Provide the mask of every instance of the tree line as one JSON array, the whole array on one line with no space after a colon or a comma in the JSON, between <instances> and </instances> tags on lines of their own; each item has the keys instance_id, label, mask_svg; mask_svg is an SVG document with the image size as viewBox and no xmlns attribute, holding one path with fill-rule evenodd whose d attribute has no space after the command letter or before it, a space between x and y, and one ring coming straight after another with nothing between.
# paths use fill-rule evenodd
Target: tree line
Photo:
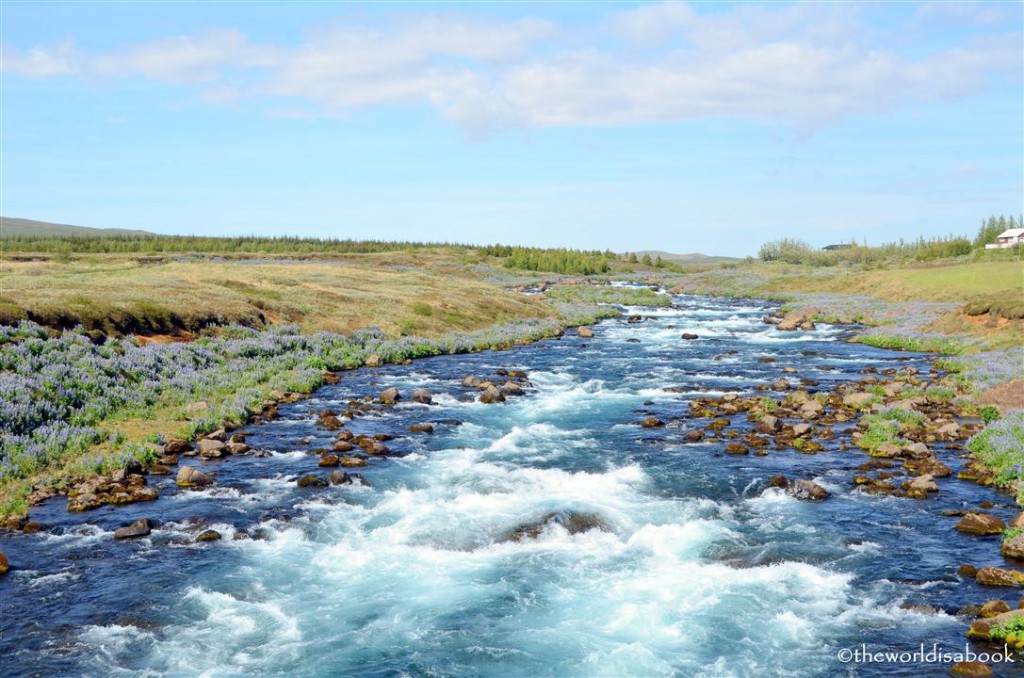
<instances>
[{"instance_id":1,"label":"tree line","mask_svg":"<svg viewBox=\"0 0 1024 678\"><path fill-rule=\"evenodd\" d=\"M994 242L996 237L1005 230L1020 227L1022 220L1014 217L992 216L982 222L981 227L973 240L965 236L956 235L938 236L907 241L902 239L877 246L862 245L852 241L830 250L822 250L798 239L784 238L767 242L760 247L758 257L765 262L777 261L795 264L806 264L820 266L829 266L843 264L866 265L897 261L926 261L964 256L983 249L986 244Z\"/></svg>"}]
</instances>

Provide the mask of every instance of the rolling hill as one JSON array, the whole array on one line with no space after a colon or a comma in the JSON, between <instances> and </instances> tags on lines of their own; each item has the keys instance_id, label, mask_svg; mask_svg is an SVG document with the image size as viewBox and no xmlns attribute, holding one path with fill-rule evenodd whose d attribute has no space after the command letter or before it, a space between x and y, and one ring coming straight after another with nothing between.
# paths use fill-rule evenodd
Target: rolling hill
<instances>
[{"instance_id":1,"label":"rolling hill","mask_svg":"<svg viewBox=\"0 0 1024 678\"><path fill-rule=\"evenodd\" d=\"M104 229L53 223L20 218L0 217L0 238L32 236L40 237L53 236L61 237L65 236L78 237L99 237L119 235L131 235L142 236L155 234L140 230L120 229L112 228Z\"/></svg>"}]
</instances>

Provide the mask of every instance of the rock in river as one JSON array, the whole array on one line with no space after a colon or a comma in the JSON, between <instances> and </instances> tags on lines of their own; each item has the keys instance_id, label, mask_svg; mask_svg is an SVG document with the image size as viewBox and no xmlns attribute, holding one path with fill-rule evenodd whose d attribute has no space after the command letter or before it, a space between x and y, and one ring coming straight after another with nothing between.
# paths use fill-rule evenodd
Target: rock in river
<instances>
[{"instance_id":1,"label":"rock in river","mask_svg":"<svg viewBox=\"0 0 1024 678\"><path fill-rule=\"evenodd\" d=\"M992 535L1002 533L1005 528L1003 521L997 517L982 513L972 512L963 517L956 527L957 530L965 533L979 535Z\"/></svg>"},{"instance_id":2,"label":"rock in river","mask_svg":"<svg viewBox=\"0 0 1024 678\"><path fill-rule=\"evenodd\" d=\"M312 475L303 475L297 481L297 485L303 488L307 488L316 487L314 488L325 487L328 485L328 481L318 476Z\"/></svg>"},{"instance_id":3,"label":"rock in river","mask_svg":"<svg viewBox=\"0 0 1024 678\"><path fill-rule=\"evenodd\" d=\"M416 388L411 395L411 400L418 403L425 404L432 404L432 394L429 390L422 388Z\"/></svg>"},{"instance_id":4,"label":"rock in river","mask_svg":"<svg viewBox=\"0 0 1024 678\"><path fill-rule=\"evenodd\" d=\"M195 467L185 466L180 468L176 478L176 484L180 487L199 487L208 486L213 484L213 479L209 476Z\"/></svg>"},{"instance_id":5,"label":"rock in river","mask_svg":"<svg viewBox=\"0 0 1024 678\"><path fill-rule=\"evenodd\" d=\"M827 490L820 485L811 481L803 479L799 479L789 483L786 492L798 500L818 501L826 499L828 495Z\"/></svg>"},{"instance_id":6,"label":"rock in river","mask_svg":"<svg viewBox=\"0 0 1024 678\"><path fill-rule=\"evenodd\" d=\"M151 532L151 525L149 519L142 518L128 526L118 528L114 533L114 538L119 540L124 539L135 538L149 535Z\"/></svg>"},{"instance_id":7,"label":"rock in river","mask_svg":"<svg viewBox=\"0 0 1024 678\"><path fill-rule=\"evenodd\" d=\"M985 567L978 570L975 581L979 584L989 586L1005 586L1016 587L1024 584L1024 572L992 567Z\"/></svg>"},{"instance_id":8,"label":"rock in river","mask_svg":"<svg viewBox=\"0 0 1024 678\"><path fill-rule=\"evenodd\" d=\"M575 512L553 512L546 514L539 519L522 524L504 535L497 541L502 542L512 541L519 542L525 539L535 539L550 525L559 524L571 534L581 533L594 529L607 529L601 518L595 514Z\"/></svg>"},{"instance_id":9,"label":"rock in river","mask_svg":"<svg viewBox=\"0 0 1024 678\"><path fill-rule=\"evenodd\" d=\"M950 669L950 675L960 678L991 678L995 675L991 668L986 664L978 661L965 661L954 664Z\"/></svg>"},{"instance_id":10,"label":"rock in river","mask_svg":"<svg viewBox=\"0 0 1024 678\"><path fill-rule=\"evenodd\" d=\"M1002 542L1001 550L1002 556L1013 558L1024 559L1024 533L1020 533Z\"/></svg>"}]
</instances>

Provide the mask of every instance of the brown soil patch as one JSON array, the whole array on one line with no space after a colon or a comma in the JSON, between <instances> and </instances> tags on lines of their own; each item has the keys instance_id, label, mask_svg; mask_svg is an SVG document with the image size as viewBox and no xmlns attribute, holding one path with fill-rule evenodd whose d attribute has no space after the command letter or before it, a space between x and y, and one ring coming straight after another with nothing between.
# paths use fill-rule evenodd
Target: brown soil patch
<instances>
[{"instance_id":1,"label":"brown soil patch","mask_svg":"<svg viewBox=\"0 0 1024 678\"><path fill-rule=\"evenodd\" d=\"M153 343L165 344L169 343L190 342L194 337L192 332L182 331L175 334L138 335L134 335L141 346Z\"/></svg>"},{"instance_id":2,"label":"brown soil patch","mask_svg":"<svg viewBox=\"0 0 1024 678\"><path fill-rule=\"evenodd\" d=\"M1015 380L986 391L976 398L977 402L982 405L992 405L998 408L1002 413L1014 409L1024 409L1024 380Z\"/></svg>"},{"instance_id":3,"label":"brown soil patch","mask_svg":"<svg viewBox=\"0 0 1024 678\"><path fill-rule=\"evenodd\" d=\"M964 314L964 318L967 323L977 328L983 328L991 332L995 332L1009 324L1010 320L1000 315L993 316L989 313L973 316Z\"/></svg>"}]
</instances>

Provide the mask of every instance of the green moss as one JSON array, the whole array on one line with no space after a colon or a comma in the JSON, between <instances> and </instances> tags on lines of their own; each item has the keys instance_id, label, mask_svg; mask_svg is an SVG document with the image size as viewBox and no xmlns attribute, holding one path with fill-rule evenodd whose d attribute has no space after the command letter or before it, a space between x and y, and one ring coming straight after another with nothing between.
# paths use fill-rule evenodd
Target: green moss
<instances>
[{"instance_id":1,"label":"green moss","mask_svg":"<svg viewBox=\"0 0 1024 678\"><path fill-rule=\"evenodd\" d=\"M938 353L946 355L961 355L967 350L967 346L962 340L952 337L912 337L892 335L872 335L860 335L854 340L860 343L879 348L927 353Z\"/></svg>"}]
</instances>

